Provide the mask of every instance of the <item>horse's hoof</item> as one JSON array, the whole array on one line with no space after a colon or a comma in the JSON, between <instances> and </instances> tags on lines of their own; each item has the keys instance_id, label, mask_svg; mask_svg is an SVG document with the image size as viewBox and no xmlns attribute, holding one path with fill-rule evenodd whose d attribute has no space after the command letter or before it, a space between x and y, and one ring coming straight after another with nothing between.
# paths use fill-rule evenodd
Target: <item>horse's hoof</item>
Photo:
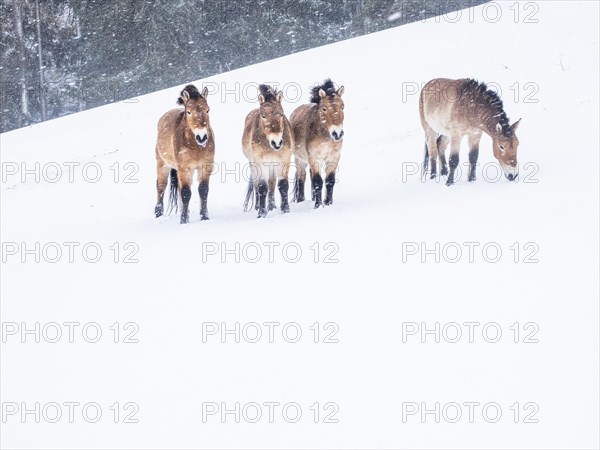
<instances>
[{"instance_id":1,"label":"horse's hoof","mask_svg":"<svg viewBox=\"0 0 600 450\"><path fill-rule=\"evenodd\" d=\"M319 209L322 205L322 204L317 202L316 204L315 202L314 209Z\"/></svg>"},{"instance_id":2,"label":"horse's hoof","mask_svg":"<svg viewBox=\"0 0 600 450\"><path fill-rule=\"evenodd\" d=\"M265 209L259 209L258 215L257 218L266 218L268 211Z\"/></svg>"},{"instance_id":3,"label":"horse's hoof","mask_svg":"<svg viewBox=\"0 0 600 450\"><path fill-rule=\"evenodd\" d=\"M181 224L188 224L189 220L188 222L188 219L181 218L180 223Z\"/></svg>"},{"instance_id":4,"label":"horse's hoof","mask_svg":"<svg viewBox=\"0 0 600 450\"><path fill-rule=\"evenodd\" d=\"M282 213L288 213L290 212L290 208L288 204L286 204L281 206Z\"/></svg>"},{"instance_id":5,"label":"horse's hoof","mask_svg":"<svg viewBox=\"0 0 600 450\"><path fill-rule=\"evenodd\" d=\"M447 180L445 184L447 185L445 186L450 186L454 184L453 180L449 180L451 179Z\"/></svg>"},{"instance_id":6,"label":"horse's hoof","mask_svg":"<svg viewBox=\"0 0 600 450\"><path fill-rule=\"evenodd\" d=\"M442 177L443 176L447 176L448 174L448 170L447 168L443 168L441 172Z\"/></svg>"},{"instance_id":7,"label":"horse's hoof","mask_svg":"<svg viewBox=\"0 0 600 450\"><path fill-rule=\"evenodd\" d=\"M205 215L201 215L201 221L205 221L210 219L209 218L208 214L203 214Z\"/></svg>"},{"instance_id":8,"label":"horse's hoof","mask_svg":"<svg viewBox=\"0 0 600 450\"><path fill-rule=\"evenodd\" d=\"M434 179L436 178L436 174L435 173L431 173L430 178L430 179Z\"/></svg>"},{"instance_id":9,"label":"horse's hoof","mask_svg":"<svg viewBox=\"0 0 600 450\"><path fill-rule=\"evenodd\" d=\"M331 199L326 199L324 203L325 206L329 206L333 204L333 200Z\"/></svg>"},{"instance_id":10,"label":"horse's hoof","mask_svg":"<svg viewBox=\"0 0 600 450\"><path fill-rule=\"evenodd\" d=\"M269 204L268 209L269 212L273 210L277 209L276 205L272 204L274 205L270 205Z\"/></svg>"},{"instance_id":11,"label":"horse's hoof","mask_svg":"<svg viewBox=\"0 0 600 450\"><path fill-rule=\"evenodd\" d=\"M473 182L477 179L476 178L473 174L473 176L469 176L468 179L469 182Z\"/></svg>"}]
</instances>

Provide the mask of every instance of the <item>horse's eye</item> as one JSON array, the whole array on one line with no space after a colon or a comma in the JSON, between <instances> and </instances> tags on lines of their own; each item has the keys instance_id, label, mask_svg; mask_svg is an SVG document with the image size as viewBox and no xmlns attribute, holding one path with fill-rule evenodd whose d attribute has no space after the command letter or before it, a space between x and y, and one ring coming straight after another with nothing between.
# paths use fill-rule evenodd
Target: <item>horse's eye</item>
<instances>
[{"instance_id":1,"label":"horse's eye","mask_svg":"<svg viewBox=\"0 0 600 450\"><path fill-rule=\"evenodd\" d=\"M264 120L266 118L266 114L262 114L261 116Z\"/></svg>"},{"instance_id":2,"label":"horse's eye","mask_svg":"<svg viewBox=\"0 0 600 450\"><path fill-rule=\"evenodd\" d=\"M327 110L326 106L325 108L324 106L322 109L323 112L326 112Z\"/></svg>"},{"instance_id":3,"label":"horse's eye","mask_svg":"<svg viewBox=\"0 0 600 450\"><path fill-rule=\"evenodd\" d=\"M209 113L210 111L210 107L209 109L208 107L206 112Z\"/></svg>"},{"instance_id":4,"label":"horse's eye","mask_svg":"<svg viewBox=\"0 0 600 450\"><path fill-rule=\"evenodd\" d=\"M188 115L191 115L191 111L187 110L189 111L186 111Z\"/></svg>"},{"instance_id":5,"label":"horse's eye","mask_svg":"<svg viewBox=\"0 0 600 450\"><path fill-rule=\"evenodd\" d=\"M506 148L502 145L499 146L502 151L506 150L504 149Z\"/></svg>"}]
</instances>

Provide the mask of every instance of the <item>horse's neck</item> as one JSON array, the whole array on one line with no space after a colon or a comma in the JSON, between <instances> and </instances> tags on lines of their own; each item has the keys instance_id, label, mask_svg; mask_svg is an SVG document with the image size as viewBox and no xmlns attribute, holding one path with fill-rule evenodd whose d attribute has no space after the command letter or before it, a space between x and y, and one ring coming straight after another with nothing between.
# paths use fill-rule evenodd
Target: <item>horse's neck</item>
<instances>
[{"instance_id":1,"label":"horse's neck","mask_svg":"<svg viewBox=\"0 0 600 450\"><path fill-rule=\"evenodd\" d=\"M254 141L263 141L268 143L267 139L266 134L262 128L260 126L260 118L258 114L257 117L254 123L253 138Z\"/></svg>"},{"instance_id":2,"label":"horse's neck","mask_svg":"<svg viewBox=\"0 0 600 450\"><path fill-rule=\"evenodd\" d=\"M192 146L190 144L195 142L195 139L192 130L184 123L184 124L182 128L181 135L184 145L188 146Z\"/></svg>"},{"instance_id":3,"label":"horse's neck","mask_svg":"<svg viewBox=\"0 0 600 450\"><path fill-rule=\"evenodd\" d=\"M493 137L498 134L496 128L500 121L501 117L505 114L503 109L497 110L496 108L492 108L486 104L472 109L468 104L465 106L468 110L473 111L469 120L472 126L480 129L491 137ZM473 102L471 104L479 105L482 99L476 96L466 100L469 102Z\"/></svg>"},{"instance_id":4,"label":"horse's neck","mask_svg":"<svg viewBox=\"0 0 600 450\"><path fill-rule=\"evenodd\" d=\"M315 106L311 112L312 124L314 129L318 134L327 135L328 131L320 119L319 109L319 105L315 103Z\"/></svg>"},{"instance_id":5,"label":"horse's neck","mask_svg":"<svg viewBox=\"0 0 600 450\"><path fill-rule=\"evenodd\" d=\"M500 121L501 116L504 114L504 111L497 112L491 111L487 108L482 112L481 109L477 108L469 119L470 124L475 127L480 129L491 137L497 136L497 130L496 128Z\"/></svg>"}]
</instances>

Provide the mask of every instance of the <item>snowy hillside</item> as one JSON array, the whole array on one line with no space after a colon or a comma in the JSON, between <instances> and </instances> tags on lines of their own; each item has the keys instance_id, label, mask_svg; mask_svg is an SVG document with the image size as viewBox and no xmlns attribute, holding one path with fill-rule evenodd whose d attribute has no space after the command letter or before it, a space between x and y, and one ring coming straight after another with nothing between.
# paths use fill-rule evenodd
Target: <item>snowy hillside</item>
<instances>
[{"instance_id":1,"label":"snowy hillside","mask_svg":"<svg viewBox=\"0 0 600 450\"><path fill-rule=\"evenodd\" d=\"M174 103L182 86L0 135L2 171L0 232L2 241L1 447L11 448L599 448L598 178L598 2L495 3L300 53L195 82L197 86L208 86L218 171L211 179L208 222L200 222L197 187L192 188L191 224L180 226L177 214L154 219L156 122ZM286 115L308 99L308 87L328 77L345 87L345 135L334 205L314 211L310 202L291 204L290 215L275 211L262 221L241 208L247 182L240 142L245 115L256 106L256 83L277 82L284 91ZM482 139L477 182L468 184L464 175L450 189L440 182L419 179L424 142L417 109L420 85L435 77L475 77L499 89L511 122L521 117L518 183L498 176L489 138ZM228 334L223 344L212 323L232 329L239 321L241 343ZM296 403L303 413L297 422L282 414L283 405ZM222 403L231 410L240 402L239 424L233 414L221 418ZM97 403L103 414L94 424L95 411L82 412L83 404ZM434 329L438 322L441 338L426 334L421 343L422 328ZM265 322L279 322L271 344ZM440 419L420 413L439 404ZM261 323L262 339L251 344L257 328L251 322ZM40 416L21 414L39 403ZM279 402L270 424L268 402ZM478 322L470 343L467 323ZM77 402L71 422L66 402ZM68 322L78 322L70 343ZM261 406L262 417L252 424L257 413L253 401ZM478 403L470 421L468 402ZM460 166L469 158L463 147Z\"/></svg>"}]
</instances>

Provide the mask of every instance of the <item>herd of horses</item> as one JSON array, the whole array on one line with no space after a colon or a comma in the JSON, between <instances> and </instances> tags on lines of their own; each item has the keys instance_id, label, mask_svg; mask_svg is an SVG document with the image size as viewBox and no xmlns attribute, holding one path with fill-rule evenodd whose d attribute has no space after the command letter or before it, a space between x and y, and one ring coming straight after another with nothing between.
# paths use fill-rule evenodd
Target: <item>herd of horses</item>
<instances>
[{"instance_id":1,"label":"herd of horses","mask_svg":"<svg viewBox=\"0 0 600 450\"><path fill-rule=\"evenodd\" d=\"M259 219L266 217L268 212L276 209L275 188L279 190L281 199L280 208L284 214L290 211L288 196L289 189L288 174L293 156L296 170L292 202L303 202L307 167L310 171L311 197L315 208L333 204L333 193L344 135L344 86L338 87L330 79L312 88L310 102L295 109L288 120L282 106L282 93L265 84L258 86L258 107L247 114L242 140L242 150L249 162L251 174L244 204L244 211L257 210ZM438 159L441 176L447 176L446 185L452 185L459 160L460 145L464 137L468 138L470 167L467 181L475 181L480 139L484 132L491 137L494 155L508 180L515 181L518 175L517 150L519 142L515 133L521 120L510 124L499 95L484 83L469 79L454 80L438 78L430 81L423 87L419 100L419 113L425 136L424 177L430 165L430 178L436 178ZM170 180L170 211L181 204L180 223L188 223L193 176L196 172L199 179L200 219L209 219L207 205L210 177L214 167L215 141L209 118L208 91L205 87L201 93L194 85L188 85L181 92L176 102L184 108L173 109L164 114L159 121L156 149L157 171L157 202L154 215L159 218L164 212L164 195ZM446 148L450 146L449 165L446 159ZM325 185L325 198L323 202L323 185Z\"/></svg>"}]
</instances>

